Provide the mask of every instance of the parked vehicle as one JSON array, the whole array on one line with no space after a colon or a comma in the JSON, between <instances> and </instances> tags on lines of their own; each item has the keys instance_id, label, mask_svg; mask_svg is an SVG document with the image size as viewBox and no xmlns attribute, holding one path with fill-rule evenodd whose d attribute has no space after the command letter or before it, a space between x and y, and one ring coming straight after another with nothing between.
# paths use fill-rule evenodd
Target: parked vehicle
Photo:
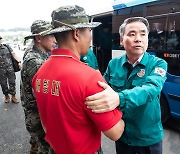
<instances>
[{"instance_id":1,"label":"parked vehicle","mask_svg":"<svg viewBox=\"0 0 180 154\"><path fill-rule=\"evenodd\" d=\"M162 121L165 122L170 116L175 117L180 119L180 1L178 0L135 0L131 1L121 0L115 0L113 6L114 10L112 11L104 12L100 14L95 14L91 16L91 21L102 22L103 25L108 23L111 27L112 37L112 58L119 56L125 53L124 49L119 43L119 27L126 18L134 16L141 16L147 18L150 24L149 42L149 46L147 51L165 60L168 64L168 68L167 79L164 85L161 96L161 107ZM93 34L93 44L95 53L97 57L99 63L104 60L101 55L97 51L98 42L97 40L98 36L98 32L101 27L99 27L94 29ZM103 66L100 66L100 72Z\"/></svg>"}]
</instances>

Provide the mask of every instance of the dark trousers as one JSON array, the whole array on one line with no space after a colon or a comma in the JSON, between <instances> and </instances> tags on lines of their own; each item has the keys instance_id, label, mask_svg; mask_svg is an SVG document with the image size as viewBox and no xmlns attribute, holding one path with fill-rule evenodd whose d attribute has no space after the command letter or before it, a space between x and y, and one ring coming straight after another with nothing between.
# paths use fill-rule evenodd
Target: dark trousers
<instances>
[{"instance_id":1,"label":"dark trousers","mask_svg":"<svg viewBox=\"0 0 180 154\"><path fill-rule=\"evenodd\" d=\"M4 68L5 69L0 68L0 78L1 76L0 81L0 86L1 84L3 94L6 96L9 94L14 95L16 94L16 86L15 88L16 83L16 81L15 83L16 78L13 68L10 68L12 67L6 69Z\"/></svg>"},{"instance_id":2,"label":"dark trousers","mask_svg":"<svg viewBox=\"0 0 180 154\"><path fill-rule=\"evenodd\" d=\"M162 141L150 146L146 146L142 147L138 146L131 146L124 143L120 141L119 141L117 142L116 143L116 153L119 154L162 154Z\"/></svg>"}]
</instances>

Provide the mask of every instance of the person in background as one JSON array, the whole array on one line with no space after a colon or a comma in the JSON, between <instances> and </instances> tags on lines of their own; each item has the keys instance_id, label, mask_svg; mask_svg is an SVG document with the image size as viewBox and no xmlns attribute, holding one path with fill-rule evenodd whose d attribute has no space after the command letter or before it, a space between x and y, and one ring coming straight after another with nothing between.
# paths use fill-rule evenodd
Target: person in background
<instances>
[{"instance_id":1,"label":"person in background","mask_svg":"<svg viewBox=\"0 0 180 154\"><path fill-rule=\"evenodd\" d=\"M75 5L61 7L53 11L51 15L52 17L52 24L54 28L53 32L57 41L58 48L51 52L51 56L41 67L33 78L32 84L44 130L47 133L45 139L52 147L56 154L87 154L102 153L100 149L101 137L101 130L108 137L113 140L118 140L124 130L124 123L122 120L122 114L118 109L102 114L96 114L89 110L84 103L87 96L94 94L103 90L97 83L98 80L103 81L104 80L100 72L93 69L80 61L80 56L88 53L92 37L91 34L91 29L98 26L101 23L94 22L90 23L87 15L82 7Z\"/></svg>"},{"instance_id":2,"label":"person in background","mask_svg":"<svg viewBox=\"0 0 180 154\"><path fill-rule=\"evenodd\" d=\"M4 101L5 103L9 103L10 102L10 98L9 93L12 97L11 98L11 102L16 104L20 103L19 102L15 95L16 95L16 77L12 62L11 57L12 56L18 61L18 65L21 70L21 66L22 68L21 62L15 53L10 46L6 44L2 44L2 38L0 35L0 74L1 80L0 78L0 83L2 90L3 94L5 95L5 99Z\"/></svg>"},{"instance_id":3,"label":"person in background","mask_svg":"<svg viewBox=\"0 0 180 154\"><path fill-rule=\"evenodd\" d=\"M126 49L126 54L121 57L117 58L111 60L104 75L104 77L107 82L112 88L104 83L99 83L105 90L102 92L88 97L86 103L88 108L92 109L96 113L101 113L109 111L117 107L123 112L123 119L126 125L125 130L122 136L116 143L116 150L117 154L162 154L162 147L163 129L161 121L160 96L166 78L167 64L164 60L154 56L146 52L148 45L149 24L146 18L140 17L133 17L125 20L123 24L121 25L119 30L120 36L120 44Z\"/></svg>"},{"instance_id":4,"label":"person in background","mask_svg":"<svg viewBox=\"0 0 180 154\"><path fill-rule=\"evenodd\" d=\"M95 69L96 70L98 70L99 69L97 59L92 49L90 47L89 50L87 54L82 56L80 56L80 60L89 66Z\"/></svg>"},{"instance_id":5,"label":"person in background","mask_svg":"<svg viewBox=\"0 0 180 154\"><path fill-rule=\"evenodd\" d=\"M107 24L102 24L102 30L99 31L98 40L98 49L97 47L98 52L102 52L102 58L101 58L102 60L101 65L102 63L101 70L102 73L103 75L107 67L109 62L112 58L112 36L109 25Z\"/></svg>"},{"instance_id":6,"label":"person in background","mask_svg":"<svg viewBox=\"0 0 180 154\"><path fill-rule=\"evenodd\" d=\"M33 154L39 153L43 154L47 154L49 151L50 147L48 143L44 140L44 135L45 137L44 131L42 127L36 102L36 100L33 95L31 82L33 77L44 62L47 60L48 56L48 52L54 49L56 42L54 35L49 32L52 30L52 26L49 22L41 20L37 20L32 23L31 30L32 34L29 36L25 37L25 41L28 39L32 39L31 43L27 48L24 54L23 59L23 66L21 72L21 99L22 105L24 109L25 117L26 128L30 134L30 142L31 146L30 153Z\"/></svg>"}]
</instances>

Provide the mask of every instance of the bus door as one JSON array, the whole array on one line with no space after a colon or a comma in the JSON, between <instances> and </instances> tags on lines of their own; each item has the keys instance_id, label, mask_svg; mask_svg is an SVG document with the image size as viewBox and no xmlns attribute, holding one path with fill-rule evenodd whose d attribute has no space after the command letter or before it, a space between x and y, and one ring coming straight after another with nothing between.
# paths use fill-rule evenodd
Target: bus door
<instances>
[{"instance_id":1,"label":"bus door","mask_svg":"<svg viewBox=\"0 0 180 154\"><path fill-rule=\"evenodd\" d=\"M92 37L93 43L93 51L94 51L97 58L98 63L100 72L103 74L105 71L107 67L108 63L112 58L112 12L108 12L110 13L98 15L93 17L93 22L99 22L103 23L99 26L93 29L93 39Z\"/></svg>"}]
</instances>

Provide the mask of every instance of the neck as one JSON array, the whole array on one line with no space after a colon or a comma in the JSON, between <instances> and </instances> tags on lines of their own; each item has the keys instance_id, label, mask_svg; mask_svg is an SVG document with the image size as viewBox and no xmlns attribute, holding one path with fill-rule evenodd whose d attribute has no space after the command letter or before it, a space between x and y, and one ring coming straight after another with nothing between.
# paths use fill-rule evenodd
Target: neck
<instances>
[{"instance_id":1,"label":"neck","mask_svg":"<svg viewBox=\"0 0 180 154\"><path fill-rule=\"evenodd\" d=\"M35 44L36 47L42 51L42 52L47 53L46 49L44 48L39 44Z\"/></svg>"},{"instance_id":2,"label":"neck","mask_svg":"<svg viewBox=\"0 0 180 154\"><path fill-rule=\"evenodd\" d=\"M77 47L71 44L66 45L68 44L64 44L62 45L58 45L58 48L68 49L69 50L75 54L79 59L80 57L80 55L78 51Z\"/></svg>"},{"instance_id":3,"label":"neck","mask_svg":"<svg viewBox=\"0 0 180 154\"><path fill-rule=\"evenodd\" d=\"M127 55L127 57L131 65L132 64L133 65L140 57L142 55L138 56L133 56Z\"/></svg>"}]
</instances>

